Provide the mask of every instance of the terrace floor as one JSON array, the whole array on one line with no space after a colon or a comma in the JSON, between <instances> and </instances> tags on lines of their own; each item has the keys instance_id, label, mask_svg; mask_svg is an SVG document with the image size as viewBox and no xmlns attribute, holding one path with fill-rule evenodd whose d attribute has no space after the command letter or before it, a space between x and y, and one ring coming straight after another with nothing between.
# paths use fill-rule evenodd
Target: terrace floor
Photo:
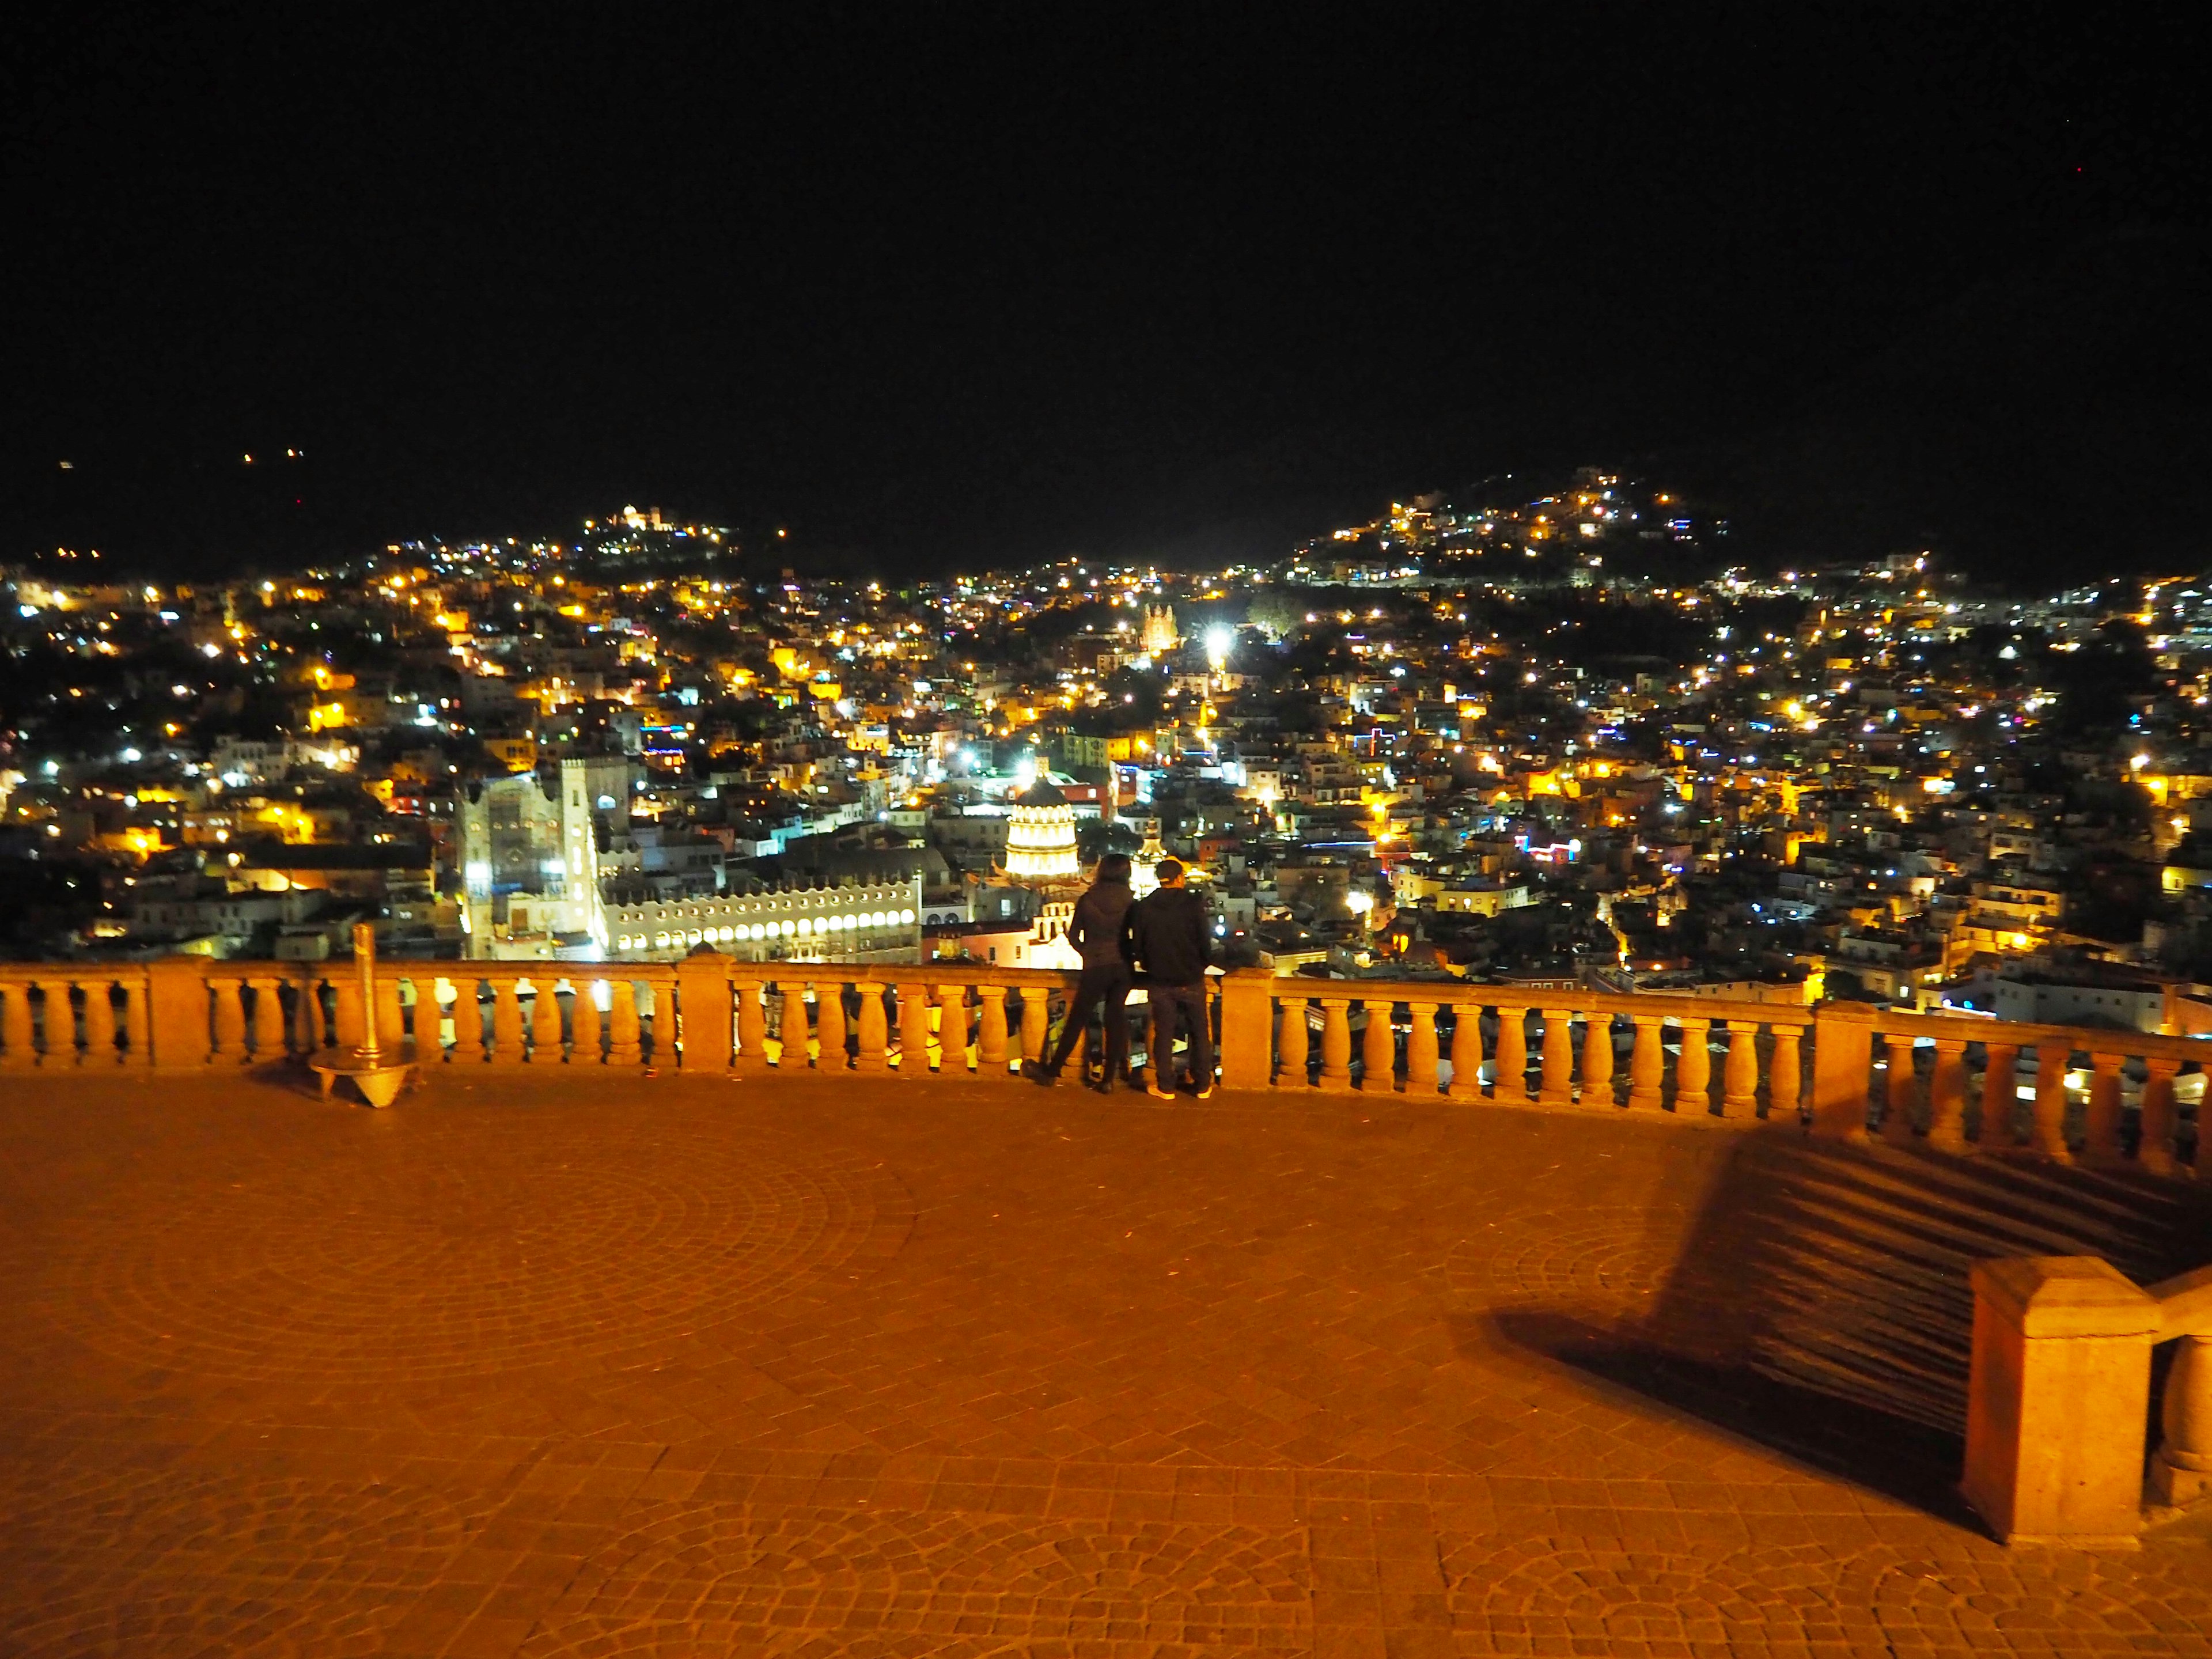
<instances>
[{"instance_id":1,"label":"terrace floor","mask_svg":"<svg viewBox=\"0 0 2212 1659\"><path fill-rule=\"evenodd\" d=\"M446 1071L386 1114L325 1103L282 1079L0 1079L0 1651L18 1655L683 1655L2212 1654L2212 1552L2189 1523L2130 1555L2007 1552L1984 1538L1953 1498L1966 1258L1990 1251L2092 1249L2143 1273L2212 1258L2197 1203L2086 1174L1811 1150L1793 1135L1404 1099L1223 1097L1166 1108L1134 1095L868 1079L640 1080Z\"/></svg>"}]
</instances>

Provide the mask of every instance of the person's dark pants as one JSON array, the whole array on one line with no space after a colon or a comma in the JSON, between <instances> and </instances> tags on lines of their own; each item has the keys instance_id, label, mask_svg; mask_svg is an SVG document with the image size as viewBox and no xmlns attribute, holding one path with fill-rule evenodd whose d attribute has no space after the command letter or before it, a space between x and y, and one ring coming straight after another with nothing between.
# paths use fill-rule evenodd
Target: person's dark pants
<instances>
[{"instance_id":1,"label":"person's dark pants","mask_svg":"<svg viewBox=\"0 0 2212 1659\"><path fill-rule=\"evenodd\" d=\"M1110 1085L1126 1073L1129 1045L1126 1005L1132 979L1127 965L1118 963L1106 966L1082 968L1077 986L1069 1001L1060 1036L1045 1069L1056 1077L1088 1027L1094 1007L1102 1014L1105 1048L1103 1080Z\"/></svg>"},{"instance_id":2,"label":"person's dark pants","mask_svg":"<svg viewBox=\"0 0 2212 1659\"><path fill-rule=\"evenodd\" d=\"M1152 985L1149 990L1152 1034L1150 1062L1152 1085L1166 1090L1174 1087L1173 1044L1180 1023L1188 1038L1186 1056L1194 1083L1200 1091L1211 1087L1215 1079L1206 986L1202 982L1190 986Z\"/></svg>"}]
</instances>

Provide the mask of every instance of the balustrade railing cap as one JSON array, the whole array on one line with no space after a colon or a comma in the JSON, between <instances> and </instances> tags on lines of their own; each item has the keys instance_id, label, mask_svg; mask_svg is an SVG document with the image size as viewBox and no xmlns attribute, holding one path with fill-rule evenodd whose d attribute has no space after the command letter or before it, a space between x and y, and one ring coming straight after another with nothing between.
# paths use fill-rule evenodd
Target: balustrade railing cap
<instances>
[{"instance_id":1,"label":"balustrade railing cap","mask_svg":"<svg viewBox=\"0 0 2212 1659\"><path fill-rule=\"evenodd\" d=\"M2136 1338L2155 1334L2162 1327L2157 1300L2100 1257L2050 1257L1992 1259L1974 1263L1970 1274L1975 1294L1999 1310L2026 1336Z\"/></svg>"}]
</instances>

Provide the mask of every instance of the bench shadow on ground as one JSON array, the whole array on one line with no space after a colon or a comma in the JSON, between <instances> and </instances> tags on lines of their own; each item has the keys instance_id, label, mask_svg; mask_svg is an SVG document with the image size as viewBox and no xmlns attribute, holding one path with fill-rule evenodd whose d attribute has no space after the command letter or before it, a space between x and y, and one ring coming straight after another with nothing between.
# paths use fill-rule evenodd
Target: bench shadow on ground
<instances>
[{"instance_id":1,"label":"bench shadow on ground","mask_svg":"<svg viewBox=\"0 0 2212 1659\"><path fill-rule=\"evenodd\" d=\"M1511 1297L1459 1316L1462 1349L1509 1347L1554 1362L1590 1379L1960 1524L1978 1525L1958 1496L1972 1315L1968 1272L1974 1260L2002 1255L2096 1255L2144 1283L2212 1261L2212 1196L2180 1183L2002 1158L1952 1158L1908 1149L1832 1146L1779 1131L1742 1135L1703 1194L1675 1212L1656 1206L1634 1246L1650 1282L1632 1295L1594 1294L1563 1305Z\"/></svg>"}]
</instances>

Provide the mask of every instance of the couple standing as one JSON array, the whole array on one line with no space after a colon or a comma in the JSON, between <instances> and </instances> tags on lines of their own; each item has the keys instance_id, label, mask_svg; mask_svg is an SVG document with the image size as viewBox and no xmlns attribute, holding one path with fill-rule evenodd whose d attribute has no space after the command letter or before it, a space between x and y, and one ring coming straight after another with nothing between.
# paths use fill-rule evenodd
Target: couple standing
<instances>
[{"instance_id":1,"label":"couple standing","mask_svg":"<svg viewBox=\"0 0 2212 1659\"><path fill-rule=\"evenodd\" d=\"M1207 1099L1213 1091L1214 1069L1206 980L1210 954L1206 905L1185 884L1185 866L1171 857L1154 866L1159 887L1140 902L1133 899L1130 858L1115 853L1102 858L1092 885L1077 903L1066 938L1081 956L1082 968L1058 1044L1049 1060L1032 1074L1040 1084L1053 1084L1088 1024L1092 1006L1102 1005L1106 1052L1099 1090L1107 1092L1127 1070L1128 1047L1126 1006L1132 984L1141 981L1147 990L1152 1024L1146 1091L1157 1099L1173 1100L1173 1044L1180 1024L1188 1034L1188 1060L1198 1099Z\"/></svg>"}]
</instances>

